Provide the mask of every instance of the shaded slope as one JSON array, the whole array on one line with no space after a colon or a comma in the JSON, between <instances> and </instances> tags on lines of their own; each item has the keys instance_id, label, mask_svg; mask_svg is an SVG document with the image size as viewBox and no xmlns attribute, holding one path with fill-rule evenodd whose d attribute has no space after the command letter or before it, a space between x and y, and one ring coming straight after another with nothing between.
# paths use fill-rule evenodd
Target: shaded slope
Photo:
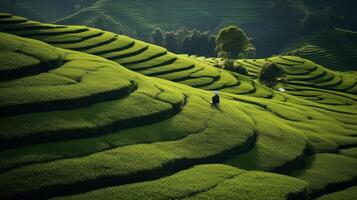
<instances>
[{"instance_id":1,"label":"shaded slope","mask_svg":"<svg viewBox=\"0 0 357 200\"><path fill-rule=\"evenodd\" d=\"M340 29L336 29L327 31L323 31L307 36L303 36L299 38L288 47L284 52L286 54L290 54L302 57L311 60L328 68L341 71L348 71L353 70L354 72L357 68L356 64L357 56L357 49L355 45L357 42L357 33L352 31Z\"/></svg>"},{"instance_id":2,"label":"shaded slope","mask_svg":"<svg viewBox=\"0 0 357 200\"><path fill-rule=\"evenodd\" d=\"M107 199L111 198L130 199L177 199L241 199L272 199L276 200L281 199L295 199L304 197L307 184L302 181L284 176L260 172L250 172L222 165L200 165L165 178L156 181L146 182L104 189L80 195L58 199Z\"/></svg>"},{"instance_id":3,"label":"shaded slope","mask_svg":"<svg viewBox=\"0 0 357 200\"><path fill-rule=\"evenodd\" d=\"M357 178L357 173L355 170L356 160L348 157L331 154L316 154L316 155L309 157L307 161L307 165L305 169L299 170L291 174L293 176L306 181L309 183L312 196L319 196L325 193L331 193L347 187L350 185L356 184ZM334 165L331 165L331 161L335 163Z\"/></svg>"},{"instance_id":4,"label":"shaded slope","mask_svg":"<svg viewBox=\"0 0 357 200\"><path fill-rule=\"evenodd\" d=\"M75 14L57 21L55 23L64 24L78 24L94 26L88 23L88 17L104 15L110 16L110 18L102 17L103 20L111 24L112 19L121 24L121 28L123 33L132 35L141 39L147 39L156 26L166 31L176 30L180 28L184 25L191 29L195 28L204 31L218 32L220 28L228 24L236 24L244 28L248 35L254 38L254 43L257 47L258 55L263 56L271 55L284 47L285 43L291 41L298 33L298 24L303 17L302 11L298 6L300 1L296 3L291 1L289 4L275 4L269 1L251 0L225 0L218 2L200 0L192 2L190 1L175 1L171 0L161 1L144 0L136 1L123 0L119 2L114 0L100 0L91 6ZM106 30L113 31L117 31L118 26L106 26Z\"/></svg>"},{"instance_id":5,"label":"shaded slope","mask_svg":"<svg viewBox=\"0 0 357 200\"><path fill-rule=\"evenodd\" d=\"M325 195L317 199L320 200L347 200L355 198L357 194L357 186L353 186L355 187L352 187L342 191L330 194Z\"/></svg>"},{"instance_id":6,"label":"shaded slope","mask_svg":"<svg viewBox=\"0 0 357 200\"><path fill-rule=\"evenodd\" d=\"M38 20L45 21L48 19L39 12L37 12L29 7L27 7L29 6L25 3L29 1L21 1L6 0L2 0L0 3L0 12L7 12L23 16L30 18L34 20ZM32 3L34 2L32 1L31 1Z\"/></svg>"}]
</instances>

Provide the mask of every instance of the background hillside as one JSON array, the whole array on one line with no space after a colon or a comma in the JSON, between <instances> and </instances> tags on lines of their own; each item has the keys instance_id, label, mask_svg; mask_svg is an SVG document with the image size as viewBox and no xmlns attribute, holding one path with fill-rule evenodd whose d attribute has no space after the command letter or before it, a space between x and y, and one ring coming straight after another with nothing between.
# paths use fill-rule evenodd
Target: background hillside
<instances>
[{"instance_id":1,"label":"background hillside","mask_svg":"<svg viewBox=\"0 0 357 200\"><path fill-rule=\"evenodd\" d=\"M30 18L34 20L38 20L48 22L54 21L60 18L66 17L90 5L97 0L63 0L59 1L47 0L30 0L32 1L24 0L0 0L0 10L3 12L7 12Z\"/></svg>"},{"instance_id":2,"label":"background hillside","mask_svg":"<svg viewBox=\"0 0 357 200\"><path fill-rule=\"evenodd\" d=\"M208 31L212 34L216 34L220 28L230 24L234 24L242 27L251 39L257 50L257 57L268 56L279 54L288 50L300 49L308 42L300 42L309 40L324 29L332 31L335 27L350 30L357 30L356 13L353 8L357 7L355 0L329 0L325 1L317 0L241 0L205 1L201 0L195 1L180 1L168 0L164 1L154 0L141 0L137 1L121 0L70 0L60 1L38 0L33 1L19 0L3 0L0 10L13 13L36 20L45 21L51 21L61 24L80 24L127 35L149 42L152 31L159 27L164 32L176 31L183 27L191 30L196 29L202 32ZM306 58L335 69L347 69L351 68L352 63L328 63L321 60L315 51L310 51ZM317 20L319 25L305 27L304 22L309 16L313 16L310 24ZM179 53L192 53L184 50L177 51L174 47L166 46L169 50ZM208 55L201 51L202 56L214 56L213 48ZM339 59L344 60L344 56L342 52ZM310 44L321 49L321 45ZM320 20L321 16L329 20ZM8 4L9 1L18 3ZM343 49L343 53L350 50ZM306 54L298 54L304 57ZM9 5L13 6L10 10Z\"/></svg>"},{"instance_id":3,"label":"background hillside","mask_svg":"<svg viewBox=\"0 0 357 200\"><path fill-rule=\"evenodd\" d=\"M310 35L306 36L302 36L298 38L292 43L287 48L284 52L286 54L294 55L302 57L316 62L331 69L339 70L344 71L357 71L357 66L356 62L357 58L357 49L355 44L357 44L357 32L352 31L343 29L337 29L332 30L326 30L314 33Z\"/></svg>"},{"instance_id":4,"label":"background hillside","mask_svg":"<svg viewBox=\"0 0 357 200\"><path fill-rule=\"evenodd\" d=\"M164 1L148 1L144 0L138 1L121 0L123 1L105 0L100 0L91 6L69 17L58 20L57 23L64 24L74 24L93 25L88 18L95 18L98 16L107 16L108 22L113 20L117 23L121 24L121 27L115 26L111 26L114 22L107 23L103 28L112 31L116 31L121 30L124 34L128 34L141 39L147 40L150 34L156 26L165 31L174 31L184 26L190 29L195 29L217 33L219 29L228 24L236 24L242 27L254 41L258 51L258 55L266 55L271 54L281 48L283 44L295 37L299 32L298 28L299 22L304 16L301 10L294 8L299 4L275 4L270 1L252 0L241 0L237 1L225 0L217 2L215 1L210 2L201 0L195 1L176 1L172 0Z\"/></svg>"}]
</instances>

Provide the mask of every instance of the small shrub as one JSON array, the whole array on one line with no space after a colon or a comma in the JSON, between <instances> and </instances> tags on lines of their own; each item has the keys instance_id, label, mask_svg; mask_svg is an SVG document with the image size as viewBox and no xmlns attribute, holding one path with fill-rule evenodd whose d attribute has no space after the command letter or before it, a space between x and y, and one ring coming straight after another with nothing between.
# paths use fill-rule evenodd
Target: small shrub
<instances>
[{"instance_id":1,"label":"small shrub","mask_svg":"<svg viewBox=\"0 0 357 200\"><path fill-rule=\"evenodd\" d=\"M284 74L283 70L276 64L274 63L268 63L264 65L259 75L259 82L260 82L265 85L272 88L276 86L279 80L283 80L283 78L282 78Z\"/></svg>"},{"instance_id":2,"label":"small shrub","mask_svg":"<svg viewBox=\"0 0 357 200\"><path fill-rule=\"evenodd\" d=\"M233 71L243 75L248 75L248 73L247 69L242 66L238 65L240 66L235 66L233 69Z\"/></svg>"},{"instance_id":3,"label":"small shrub","mask_svg":"<svg viewBox=\"0 0 357 200\"><path fill-rule=\"evenodd\" d=\"M228 53L224 51L222 51L218 53L218 57L223 58L223 62L220 62L218 65L220 68L235 72L240 74L247 75L248 75L248 72L243 66L237 65L234 64L234 59L229 59Z\"/></svg>"}]
</instances>

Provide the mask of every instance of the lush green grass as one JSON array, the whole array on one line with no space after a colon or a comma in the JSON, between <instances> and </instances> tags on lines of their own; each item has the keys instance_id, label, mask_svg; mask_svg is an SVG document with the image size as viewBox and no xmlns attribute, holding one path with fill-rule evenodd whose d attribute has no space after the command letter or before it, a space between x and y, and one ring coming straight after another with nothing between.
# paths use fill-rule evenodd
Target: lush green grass
<instances>
[{"instance_id":1,"label":"lush green grass","mask_svg":"<svg viewBox=\"0 0 357 200\"><path fill-rule=\"evenodd\" d=\"M4 173L0 175L1 188L6 188L4 195L18 194L37 191L47 187L52 187L64 184L70 187L77 182L91 182L94 184L99 179L105 179L109 176L119 180L134 176L140 176L140 172L147 171L158 170L168 165L177 163L177 166L193 163L219 159L219 157L224 155L224 152L234 149L240 150L245 147L245 142L252 142L250 138L254 136L252 131L249 127L249 122L240 120L240 124L234 122L239 120L234 118L243 114L237 114L227 115L227 111L232 110L231 106L227 108L222 107L226 114L215 113L215 117L210 123L210 128L205 129L198 134L192 134L182 139L175 141L153 143L151 144L140 144L128 146L121 148L115 148L111 150L93 154L88 156L70 159L66 159L47 163L32 165L12 170ZM38 173L43 174L36 179L36 184L31 176L26 176L26 174L36 174ZM71 177L65 176L74 173L73 170L77 171L77 175ZM230 117L233 121L225 121L225 117ZM239 129L239 135L234 131ZM17 187L20 183L24 187ZM81 168L86 170L78 171ZM15 177L22 177L20 180Z\"/></svg>"},{"instance_id":2,"label":"lush green grass","mask_svg":"<svg viewBox=\"0 0 357 200\"><path fill-rule=\"evenodd\" d=\"M153 126L152 139L130 135L127 142L118 139L105 147L96 146L88 149L78 149L75 142L61 143L71 149L77 148L80 152L65 153L56 148L52 149L53 156L49 156L45 145L38 145L28 151L24 148L17 151L10 151L2 167L8 171L1 174L1 184L10 183L7 192L1 193L3 197L39 191L45 188L58 186L64 184L70 186L80 182L94 182L99 178L105 179L110 175L118 178L131 176L142 171L160 170L171 163L175 163L188 166L198 162L224 159L226 152L232 151L237 152L241 151L253 142L254 134L253 125L248 117L242 112L226 103L220 110L213 111L214 117L201 115L196 128L192 123L186 124L185 132L175 131L175 129L181 129L182 123L173 124L174 119L162 123L160 127L166 127L161 132L155 133L159 124ZM129 83L133 81L137 82L137 89L125 97L113 100L105 98L103 100L88 107L67 109L48 112L37 112L13 116L5 116L1 118L1 126L2 142L16 146L32 143L42 143L57 140L67 140L74 137L86 137L113 132L131 125L144 125L154 120L163 120L171 115L164 114L165 110L177 109L175 105L185 106L185 96L189 96L190 108L189 113L202 113L201 109L209 111L213 109L209 103L210 96L205 92L182 86L157 79L151 79L129 71L116 64L96 57L78 53L77 54L68 52L64 58L68 62L49 72L75 80L84 75L90 75L94 78L106 78L109 84L121 77ZM44 83L40 79L35 86L26 85L27 89L40 89L47 94L43 96L44 101L52 102L51 95L55 95L53 91L40 84ZM17 179L19 182L14 181L14 177L20 177L34 170L44 174L38 180L38 184L33 184L32 177ZM84 170L82 175L68 179L64 174L71 174L68 170L77 169L86 165L88 170ZM102 68L105 73L118 76L112 80L100 74L95 74L95 68ZM25 83L20 79L12 80L24 85L31 79L34 83L41 74L24 78ZM3 93L1 98L7 99L11 98L20 100L16 94ZM96 163L102 163L110 167L110 171L104 172ZM4 81L4 87L15 88L16 84ZM157 134L170 134L170 128L173 136L161 137ZM74 161L60 158L72 157L80 155L84 157L70 158ZM184 114L176 120L189 119ZM12 167L17 167L22 165L27 165L17 169L8 170ZM16 41L17 38L8 36L10 41ZM33 40L23 39L25 45ZM149 162L147 155L151 155L154 159ZM144 127L141 131L151 135ZM151 144L135 144L145 142L155 142ZM157 142L161 140L176 140L177 141ZM18 184L24 184L21 188L17 187ZM153 117L155 113L159 113L157 117ZM24 149L27 155L23 157ZM70 90L76 94L80 92ZM178 111L171 111L172 115ZM92 162L98 159L103 161ZM138 134L134 130L130 132ZM71 84L65 86L70 88ZM127 112L128 108L132 112ZM239 134L234 130L239 130ZM121 148L114 147L125 146ZM121 155L125 155L126 159ZM113 160L113 156L117 158ZM70 164L70 168L66 167Z\"/></svg>"},{"instance_id":3,"label":"lush green grass","mask_svg":"<svg viewBox=\"0 0 357 200\"><path fill-rule=\"evenodd\" d=\"M28 40L7 34L1 33L1 43L3 51L2 68L2 75L3 79L15 79L1 82L1 86L0 90L2 94L0 106L4 113L11 114L11 113L48 110L59 108L78 107L80 103L85 106L102 101L103 98L112 99L125 95L135 88L134 76L129 76L124 79L116 77L115 73L125 73L125 69L120 69L115 65L103 59L84 55L80 53L68 51L61 51L43 43L33 40ZM86 57L86 60L72 59L72 57ZM105 63L98 65L99 61Z\"/></svg>"},{"instance_id":4,"label":"lush green grass","mask_svg":"<svg viewBox=\"0 0 357 200\"><path fill-rule=\"evenodd\" d=\"M353 74L338 72L330 70L308 60L305 60L298 57L290 56L279 56L266 59L240 60L235 60L235 65L245 67L248 71L248 75L254 79L258 77L262 66L268 62L275 62L284 70L284 74L286 78L286 82L284 83L278 84L277 88L282 87L286 89L289 94L312 101L328 105L335 105L348 106L355 104L357 91L357 77ZM198 60L205 61L210 64L217 65L220 59L216 59L190 56L190 58ZM267 98L269 95L258 94L259 96ZM230 89L229 89L230 93L235 93ZM257 89L261 89L261 87L257 87Z\"/></svg>"},{"instance_id":5,"label":"lush green grass","mask_svg":"<svg viewBox=\"0 0 357 200\"><path fill-rule=\"evenodd\" d=\"M357 158L357 147L351 147L353 148L344 149L340 150L340 154L354 158Z\"/></svg>"},{"instance_id":6,"label":"lush green grass","mask_svg":"<svg viewBox=\"0 0 357 200\"><path fill-rule=\"evenodd\" d=\"M312 156L307 159L307 164L306 168L292 173L291 175L297 178L304 180L308 182L312 194L316 195L321 194L330 190L341 184L348 182L354 181L357 177L357 173L356 168L357 160L352 158L333 154L317 154Z\"/></svg>"},{"instance_id":7,"label":"lush green grass","mask_svg":"<svg viewBox=\"0 0 357 200\"><path fill-rule=\"evenodd\" d=\"M318 200L350 200L356 198L357 194L357 186L356 186L345 189L339 192L334 193L325 195L319 198L316 199Z\"/></svg>"},{"instance_id":8,"label":"lush green grass","mask_svg":"<svg viewBox=\"0 0 357 200\"><path fill-rule=\"evenodd\" d=\"M63 56L63 54L55 48L49 45L40 42L35 40L29 40L24 47L24 40L19 37L9 35L4 33L0 33L1 41L0 40L1 50L1 75L0 79L2 80L40 73L55 67L60 63ZM46 66L41 66L41 63L46 63Z\"/></svg>"},{"instance_id":9,"label":"lush green grass","mask_svg":"<svg viewBox=\"0 0 357 200\"><path fill-rule=\"evenodd\" d=\"M159 180L133 184L103 189L83 194L60 198L58 199L109 199L113 198L128 199L258 199L272 199L276 200L281 199L285 199L289 197L304 197L307 187L306 183L297 179L279 175L261 172L252 172L241 170L223 165L200 165Z\"/></svg>"},{"instance_id":10,"label":"lush green grass","mask_svg":"<svg viewBox=\"0 0 357 200\"><path fill-rule=\"evenodd\" d=\"M292 43L284 52L292 54L311 60L331 69L346 71L355 70L357 69L355 64L357 52L356 46L354 45L357 41L357 33L355 32L337 28L333 30L327 30L319 32L306 36L302 36Z\"/></svg>"},{"instance_id":11,"label":"lush green grass","mask_svg":"<svg viewBox=\"0 0 357 200\"><path fill-rule=\"evenodd\" d=\"M85 138L67 141L63 141L27 146L19 148L2 151L0 158L2 163L1 168L2 169L25 165L32 163L36 163L66 158L86 155L88 154L106 150L111 148L118 147L140 143L145 143L175 140L185 137L191 134L199 133L205 129L209 129L208 125L210 117L208 117L214 113L214 110L206 110L207 103L202 99L197 97L192 97L185 106L180 113L168 119L156 123L130 129L116 131L111 134L93 138ZM191 110L200 111L200 116Z\"/></svg>"},{"instance_id":12,"label":"lush green grass","mask_svg":"<svg viewBox=\"0 0 357 200\"><path fill-rule=\"evenodd\" d=\"M236 156L226 161L225 163L234 166L244 169L255 170L259 170L270 171L275 170L290 161L297 159L300 156L305 154L304 152L306 149L306 139L301 132L277 120L272 117L259 119L259 117L255 117L256 120L258 118L256 126L259 134L256 144L252 150L245 154ZM284 130L283 132L280 130Z\"/></svg>"}]
</instances>

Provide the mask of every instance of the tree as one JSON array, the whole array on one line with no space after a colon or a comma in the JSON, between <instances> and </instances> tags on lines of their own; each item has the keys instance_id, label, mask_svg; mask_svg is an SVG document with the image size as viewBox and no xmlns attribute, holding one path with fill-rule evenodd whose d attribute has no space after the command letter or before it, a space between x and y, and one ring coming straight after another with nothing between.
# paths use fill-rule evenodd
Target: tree
<instances>
[{"instance_id":1,"label":"tree","mask_svg":"<svg viewBox=\"0 0 357 200\"><path fill-rule=\"evenodd\" d=\"M203 33L197 30L194 30L191 37L190 41L191 51L192 54L201 55L207 55L208 50L209 46L209 34L210 33L206 32Z\"/></svg>"},{"instance_id":2,"label":"tree","mask_svg":"<svg viewBox=\"0 0 357 200\"><path fill-rule=\"evenodd\" d=\"M243 51L249 46L250 42L247 36L244 32L243 30L236 26L229 26L220 30L216 38L216 51L219 52L224 51L228 53L228 59L233 58L237 58L242 51Z\"/></svg>"},{"instance_id":3,"label":"tree","mask_svg":"<svg viewBox=\"0 0 357 200\"><path fill-rule=\"evenodd\" d=\"M196 29L190 30L185 27L181 27L181 28L175 31L163 32L158 28L151 33L149 40L150 41L158 45L166 47L169 50L178 53L185 53L189 54L200 55L208 57L212 57L216 55L215 48L215 36L208 31L202 32ZM161 41L162 37L164 41L162 45Z\"/></svg>"},{"instance_id":4,"label":"tree","mask_svg":"<svg viewBox=\"0 0 357 200\"><path fill-rule=\"evenodd\" d=\"M151 39L151 42L160 46L164 46L165 39L161 29L158 26L151 34L150 41Z\"/></svg>"},{"instance_id":5,"label":"tree","mask_svg":"<svg viewBox=\"0 0 357 200\"><path fill-rule=\"evenodd\" d=\"M218 57L223 59L223 61L219 63L219 67L221 67L223 69L228 68L230 64L229 61L228 57L229 57L227 52L223 51L219 51L217 55Z\"/></svg>"},{"instance_id":6,"label":"tree","mask_svg":"<svg viewBox=\"0 0 357 200\"><path fill-rule=\"evenodd\" d=\"M229 53L225 51L222 51L218 53L218 57L222 58L223 60L224 61L220 63L219 66L223 69L231 70L233 69L234 61L233 59L229 59Z\"/></svg>"},{"instance_id":7,"label":"tree","mask_svg":"<svg viewBox=\"0 0 357 200\"><path fill-rule=\"evenodd\" d=\"M192 54L191 47L191 36L187 36L183 39L182 44L182 52L190 54Z\"/></svg>"},{"instance_id":8,"label":"tree","mask_svg":"<svg viewBox=\"0 0 357 200\"><path fill-rule=\"evenodd\" d=\"M210 37L210 32L208 31L201 33L199 37L199 41L200 47L198 53L202 55L209 55L210 39L209 41Z\"/></svg>"},{"instance_id":9,"label":"tree","mask_svg":"<svg viewBox=\"0 0 357 200\"><path fill-rule=\"evenodd\" d=\"M283 79L284 72L283 71L276 63L273 63L269 62L264 65L259 75L259 82L260 82L268 87L274 88L281 79Z\"/></svg>"},{"instance_id":10,"label":"tree","mask_svg":"<svg viewBox=\"0 0 357 200\"><path fill-rule=\"evenodd\" d=\"M240 55L239 57L244 58L252 58L256 57L256 49L253 45L249 45Z\"/></svg>"},{"instance_id":11,"label":"tree","mask_svg":"<svg viewBox=\"0 0 357 200\"><path fill-rule=\"evenodd\" d=\"M175 52L179 51L178 50L177 42L175 33L173 32L167 32L165 35L165 47L169 50Z\"/></svg>"},{"instance_id":12,"label":"tree","mask_svg":"<svg viewBox=\"0 0 357 200\"><path fill-rule=\"evenodd\" d=\"M191 31L185 27L181 27L180 29L176 30L175 34L178 47L180 53L184 52L183 51L183 43L185 39L187 36L191 36Z\"/></svg>"},{"instance_id":13,"label":"tree","mask_svg":"<svg viewBox=\"0 0 357 200\"><path fill-rule=\"evenodd\" d=\"M218 65L220 68L235 72L240 74L247 75L248 75L248 71L243 66L236 64L235 63L233 59L228 59L228 53L223 51L222 51L218 53L218 56L221 58L223 58L223 61L218 63Z\"/></svg>"},{"instance_id":14,"label":"tree","mask_svg":"<svg viewBox=\"0 0 357 200\"><path fill-rule=\"evenodd\" d=\"M208 47L208 52L207 56L211 57L215 57L216 55L215 48L216 46L215 35L213 35L211 34L208 39L209 42Z\"/></svg>"},{"instance_id":15,"label":"tree","mask_svg":"<svg viewBox=\"0 0 357 200\"><path fill-rule=\"evenodd\" d=\"M238 66L234 66L232 70L233 71L243 75L246 75L247 76L248 74L248 70L244 67L240 65L236 65Z\"/></svg>"}]
</instances>

